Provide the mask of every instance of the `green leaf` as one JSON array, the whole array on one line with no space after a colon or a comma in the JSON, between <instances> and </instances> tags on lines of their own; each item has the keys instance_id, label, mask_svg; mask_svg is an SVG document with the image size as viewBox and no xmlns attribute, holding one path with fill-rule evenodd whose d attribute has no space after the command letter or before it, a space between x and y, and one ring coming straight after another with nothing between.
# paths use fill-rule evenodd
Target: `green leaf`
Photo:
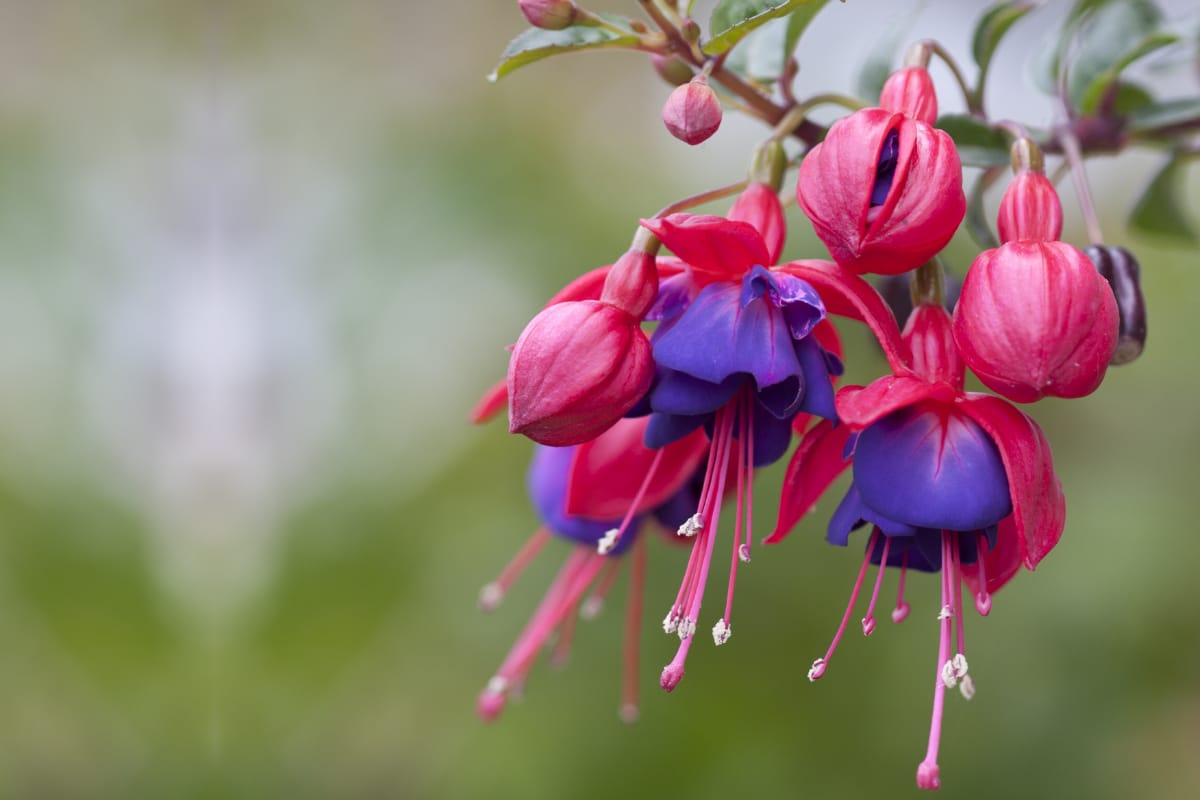
<instances>
[{"instance_id":1,"label":"green leaf","mask_svg":"<svg viewBox=\"0 0 1200 800\"><path fill-rule=\"evenodd\" d=\"M702 47L703 51L709 55L718 55L727 51L749 33L772 20L786 15L807 4L816 2L819 0L721 0L713 12L710 22L710 34L712 38Z\"/></svg>"},{"instance_id":2,"label":"green leaf","mask_svg":"<svg viewBox=\"0 0 1200 800\"><path fill-rule=\"evenodd\" d=\"M950 134L955 143L960 159L964 166L987 167L1007 165L1010 161L1010 148L1004 135L999 131L990 127L976 118L964 115L944 115L936 121L936 126Z\"/></svg>"},{"instance_id":3,"label":"green leaf","mask_svg":"<svg viewBox=\"0 0 1200 800\"><path fill-rule=\"evenodd\" d=\"M1187 98L1161 102L1156 102L1142 105L1133 110L1129 118L1128 131L1135 134L1194 121L1200 118L1200 98Z\"/></svg>"},{"instance_id":4,"label":"green leaf","mask_svg":"<svg viewBox=\"0 0 1200 800\"><path fill-rule=\"evenodd\" d=\"M1140 232L1172 239L1195 246L1200 241L1192 224L1185 214L1182 181L1186 168L1186 162L1179 158L1172 158L1154 178L1137 203L1130 217L1130 226Z\"/></svg>"},{"instance_id":5,"label":"green leaf","mask_svg":"<svg viewBox=\"0 0 1200 800\"><path fill-rule=\"evenodd\" d=\"M501 61L487 79L493 82L519 68L535 61L562 53L598 49L611 49L635 47L639 44L640 38L631 31L627 34L620 34L605 28L576 25L559 30L548 30L532 28L524 32L511 42L502 54ZM623 28L628 22L627 18L605 16L606 19Z\"/></svg>"},{"instance_id":6,"label":"green leaf","mask_svg":"<svg viewBox=\"0 0 1200 800\"><path fill-rule=\"evenodd\" d=\"M869 52L869 57L860 69L855 81L855 93L869 105L877 104L884 84L894 69L901 44L909 36L914 21L924 9L926 3L922 2L904 16L889 20L884 33Z\"/></svg>"},{"instance_id":7,"label":"green leaf","mask_svg":"<svg viewBox=\"0 0 1200 800\"><path fill-rule=\"evenodd\" d=\"M1034 8L1032 4L1012 2L1001 2L988 9L977 23L972 40L972 53L975 61L982 71L986 69L1000 41L1014 23Z\"/></svg>"},{"instance_id":8,"label":"green leaf","mask_svg":"<svg viewBox=\"0 0 1200 800\"><path fill-rule=\"evenodd\" d=\"M964 222L967 231L974 241L983 249L994 249L1001 245L989 226L984 201L985 196L988 189L1002 172L999 168L986 171L977 178L970 192Z\"/></svg>"},{"instance_id":9,"label":"green leaf","mask_svg":"<svg viewBox=\"0 0 1200 800\"><path fill-rule=\"evenodd\" d=\"M812 0L786 17L771 20L747 36L727 57L726 66L757 81L770 82L778 80L788 59L792 54L801 35L818 11L826 4L829 0Z\"/></svg>"},{"instance_id":10,"label":"green leaf","mask_svg":"<svg viewBox=\"0 0 1200 800\"><path fill-rule=\"evenodd\" d=\"M1085 114L1091 114L1097 110L1105 95L1118 79L1122 70L1135 61L1155 51L1175 43L1179 40L1174 34L1154 33L1145 38L1129 51L1119 57L1112 65L1095 76L1079 93L1076 98L1077 82L1073 74L1070 82L1072 89L1072 99L1076 102L1076 106Z\"/></svg>"},{"instance_id":11,"label":"green leaf","mask_svg":"<svg viewBox=\"0 0 1200 800\"><path fill-rule=\"evenodd\" d=\"M1113 102L1113 111L1117 114L1130 117L1155 104L1154 96L1145 88L1137 84L1124 82L1118 84Z\"/></svg>"}]
</instances>

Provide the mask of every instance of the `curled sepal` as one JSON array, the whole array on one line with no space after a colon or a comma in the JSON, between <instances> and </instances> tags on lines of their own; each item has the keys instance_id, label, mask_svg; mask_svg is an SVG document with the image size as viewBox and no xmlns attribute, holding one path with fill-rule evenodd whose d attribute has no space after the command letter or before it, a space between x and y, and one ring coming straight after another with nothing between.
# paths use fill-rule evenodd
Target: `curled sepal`
<instances>
[{"instance_id":1,"label":"curled sepal","mask_svg":"<svg viewBox=\"0 0 1200 800\"><path fill-rule=\"evenodd\" d=\"M884 300L870 284L844 266L829 261L813 260L787 262L777 269L805 280L819 293L829 313L865 323L878 341L893 371L897 373L910 373L911 355L908 346L902 339L896 321Z\"/></svg>"},{"instance_id":2,"label":"curled sepal","mask_svg":"<svg viewBox=\"0 0 1200 800\"><path fill-rule=\"evenodd\" d=\"M596 519L623 518L642 492L634 511L638 513L660 506L674 495L688 482L708 451L709 442L702 428L657 450L648 449L643 442L650 416L621 419L603 435L575 447L568 474L565 507L567 515Z\"/></svg>"},{"instance_id":3,"label":"curled sepal","mask_svg":"<svg viewBox=\"0 0 1200 800\"><path fill-rule=\"evenodd\" d=\"M1007 402L987 394L967 393L958 400L959 408L985 431L996 444L1006 471L1013 508L1012 516L1020 559L1032 571L1059 541L1065 524L1066 506L1061 484L1054 472L1051 447L1039 425L1031 418Z\"/></svg>"},{"instance_id":4,"label":"curled sepal","mask_svg":"<svg viewBox=\"0 0 1200 800\"><path fill-rule=\"evenodd\" d=\"M641 224L654 235L681 260L698 272L705 273L710 280L739 280L753 266L771 266L772 260L762 235L753 224L713 215L695 215L680 213L659 218L641 219Z\"/></svg>"},{"instance_id":5,"label":"curled sepal","mask_svg":"<svg viewBox=\"0 0 1200 800\"><path fill-rule=\"evenodd\" d=\"M851 429L844 425L836 425L828 420L821 420L805 433L790 461L785 475L775 530L764 540L769 543L781 542L799 521L809 512L820 497L852 461L844 452Z\"/></svg>"},{"instance_id":6,"label":"curled sepal","mask_svg":"<svg viewBox=\"0 0 1200 800\"><path fill-rule=\"evenodd\" d=\"M508 371L510 432L521 433L542 444L560 446L583 443L608 429L645 395L653 379L654 368L650 344L637 319L621 309L599 301L580 301L555 304L542 311L530 322L515 345Z\"/></svg>"}]
</instances>

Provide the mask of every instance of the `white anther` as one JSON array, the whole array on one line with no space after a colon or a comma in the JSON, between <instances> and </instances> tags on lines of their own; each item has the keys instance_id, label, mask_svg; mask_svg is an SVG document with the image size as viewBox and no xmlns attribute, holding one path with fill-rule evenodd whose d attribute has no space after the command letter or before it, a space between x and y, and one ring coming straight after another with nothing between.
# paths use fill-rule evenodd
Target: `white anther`
<instances>
[{"instance_id":1,"label":"white anther","mask_svg":"<svg viewBox=\"0 0 1200 800\"><path fill-rule=\"evenodd\" d=\"M619 528L614 528L607 531L602 538L598 541L597 550L600 555L606 555L610 553L616 545L619 534Z\"/></svg>"},{"instance_id":2,"label":"white anther","mask_svg":"<svg viewBox=\"0 0 1200 800\"><path fill-rule=\"evenodd\" d=\"M971 700L975 693L975 689L973 681L969 675L965 675L960 682L959 687L960 692L965 700Z\"/></svg>"},{"instance_id":3,"label":"white anther","mask_svg":"<svg viewBox=\"0 0 1200 800\"><path fill-rule=\"evenodd\" d=\"M589 596L582 604L580 610L580 617L586 620L592 620L599 616L603 608L604 603L603 599L597 596Z\"/></svg>"},{"instance_id":4,"label":"white anther","mask_svg":"<svg viewBox=\"0 0 1200 800\"><path fill-rule=\"evenodd\" d=\"M677 535L690 538L703 529L703 522L698 512L684 522L677 531Z\"/></svg>"},{"instance_id":5,"label":"white anther","mask_svg":"<svg viewBox=\"0 0 1200 800\"><path fill-rule=\"evenodd\" d=\"M507 692L509 688L509 683L504 677L496 675L492 677L488 682L486 686L486 692L489 694L503 694Z\"/></svg>"},{"instance_id":6,"label":"white anther","mask_svg":"<svg viewBox=\"0 0 1200 800\"><path fill-rule=\"evenodd\" d=\"M952 688L956 686L958 681L952 661L948 660L943 665L941 671L941 678L944 685L948 688Z\"/></svg>"},{"instance_id":7,"label":"white anther","mask_svg":"<svg viewBox=\"0 0 1200 800\"><path fill-rule=\"evenodd\" d=\"M496 583L489 583L481 588L478 601L479 608L486 612L490 612L496 609L501 603L504 597L505 593L502 587Z\"/></svg>"},{"instance_id":8,"label":"white anther","mask_svg":"<svg viewBox=\"0 0 1200 800\"><path fill-rule=\"evenodd\" d=\"M947 619L952 616L952 612L950 606L943 606L939 612L937 618L939 621Z\"/></svg>"},{"instance_id":9,"label":"white anther","mask_svg":"<svg viewBox=\"0 0 1200 800\"><path fill-rule=\"evenodd\" d=\"M751 560L751 551L749 546L743 543L738 547L738 554L739 560L743 563L749 563Z\"/></svg>"},{"instance_id":10,"label":"white anther","mask_svg":"<svg viewBox=\"0 0 1200 800\"><path fill-rule=\"evenodd\" d=\"M669 634L676 632L677 631L680 618L676 611L672 610L663 620L663 627L664 633Z\"/></svg>"},{"instance_id":11,"label":"white anther","mask_svg":"<svg viewBox=\"0 0 1200 800\"><path fill-rule=\"evenodd\" d=\"M696 628L696 622L688 617L684 617L679 621L677 633L680 640L682 641L694 635Z\"/></svg>"},{"instance_id":12,"label":"white anther","mask_svg":"<svg viewBox=\"0 0 1200 800\"><path fill-rule=\"evenodd\" d=\"M728 641L731 635L731 626L727 625L723 617L714 626L712 630L713 639L716 646L722 645Z\"/></svg>"},{"instance_id":13,"label":"white anther","mask_svg":"<svg viewBox=\"0 0 1200 800\"><path fill-rule=\"evenodd\" d=\"M814 682L824 674L826 663L824 658L819 658L813 662L807 674L807 676L810 682Z\"/></svg>"},{"instance_id":14,"label":"white anther","mask_svg":"<svg viewBox=\"0 0 1200 800\"><path fill-rule=\"evenodd\" d=\"M967 675L968 669L968 664L964 654L958 652L951 660L956 678L961 680Z\"/></svg>"}]
</instances>

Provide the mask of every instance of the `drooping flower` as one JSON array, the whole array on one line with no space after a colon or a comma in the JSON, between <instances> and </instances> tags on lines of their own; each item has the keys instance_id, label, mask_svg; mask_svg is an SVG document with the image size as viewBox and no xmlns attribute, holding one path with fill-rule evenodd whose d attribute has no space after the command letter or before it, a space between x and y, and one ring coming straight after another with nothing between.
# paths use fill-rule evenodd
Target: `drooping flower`
<instances>
[{"instance_id":1,"label":"drooping flower","mask_svg":"<svg viewBox=\"0 0 1200 800\"><path fill-rule=\"evenodd\" d=\"M715 644L725 644L731 633L731 613L738 563L749 560L752 535L751 495L754 469L776 461L788 447L794 420L800 412L834 417L831 374L841 373L840 362L818 342L818 330L825 320L825 305L810 284L781 269L768 269L782 250L784 226L777 195L771 190L751 189L736 202L730 218L679 214L643 222L685 267L679 274L662 282L658 303L650 316L661 320L651 340L658 373L648 398L650 417L646 443L661 448L702 427L709 431L712 445L696 512L680 527L679 535L694 538L692 556L678 594L664 621L664 631L677 634L681 642L675 657L662 673L661 686L670 692L683 677L686 658L693 640L713 553L723 497L732 488L736 493L735 528L725 612L711 630Z\"/></svg>"},{"instance_id":2,"label":"drooping flower","mask_svg":"<svg viewBox=\"0 0 1200 800\"><path fill-rule=\"evenodd\" d=\"M973 692L965 651L962 582L974 592L976 609L985 616L990 609L991 595L1012 578L1022 564L1031 570L1056 545L1065 523L1065 503L1047 441L1035 422L1004 400L963 390L964 367L953 340L949 315L939 306L919 305L903 333L910 355L893 373L865 387L846 387L837 394L837 411L848 433L844 452L836 452L832 429L813 428L798 449L822 492L845 465L852 462L854 480L829 523L828 540L845 546L852 530L865 525L872 529L846 611L826 655L814 662L808 678L821 678L848 624L870 564L880 565L862 627L867 636L875 629L874 611L881 590L883 565L900 569L900 586L893 620L900 623L909 613L904 593L907 570L941 572L941 612L934 701L928 749L916 775L919 787L928 789L940 786L937 761L945 690L957 685L968 699ZM768 541L782 539L815 498L810 492L781 511L780 524Z\"/></svg>"},{"instance_id":3,"label":"drooping flower","mask_svg":"<svg viewBox=\"0 0 1200 800\"><path fill-rule=\"evenodd\" d=\"M1088 258L1074 246L1057 240L1061 227L1061 205L1052 183L1036 168L1022 169L1007 189L998 215L1002 246L982 252L969 268L954 315L954 337L968 367L991 389L1015 402L1033 402L1045 396L1076 398L1092 393L1101 383L1117 346L1119 315L1112 289Z\"/></svg>"},{"instance_id":4,"label":"drooping flower","mask_svg":"<svg viewBox=\"0 0 1200 800\"><path fill-rule=\"evenodd\" d=\"M500 714L511 691L523 685L538 653L553 634L557 636L552 661L564 661L572 639L576 616L595 617L615 580L625 553L630 550L633 563L626 623L621 717L631 722L637 715L637 667L646 554L644 538L638 536L640 527L652 520L672 533L691 512L695 498L695 476L708 451L707 441L701 431L658 450L651 450L642 443L647 419L623 419L599 437L582 445L563 448L537 447L527 478L531 501L543 524L497 578L481 590L480 606L489 611L497 607L514 581L551 538L559 537L573 542L572 552L511 650L478 699L477 710L482 719L491 720Z\"/></svg>"},{"instance_id":5,"label":"drooping flower","mask_svg":"<svg viewBox=\"0 0 1200 800\"><path fill-rule=\"evenodd\" d=\"M859 110L835 122L824 140L806 155L800 167L797 189L798 202L835 261L857 273L896 274L907 272L932 258L950 241L966 212L961 163L950 135L933 127L931 115L936 117L936 99L924 68L907 68L890 77L881 99L881 107Z\"/></svg>"}]
</instances>

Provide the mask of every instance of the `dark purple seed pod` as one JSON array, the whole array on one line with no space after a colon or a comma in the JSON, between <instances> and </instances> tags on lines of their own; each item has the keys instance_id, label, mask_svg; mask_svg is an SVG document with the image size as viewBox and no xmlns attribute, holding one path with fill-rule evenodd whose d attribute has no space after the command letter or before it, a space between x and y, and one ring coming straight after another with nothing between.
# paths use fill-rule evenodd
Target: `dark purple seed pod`
<instances>
[{"instance_id":1,"label":"dark purple seed pod","mask_svg":"<svg viewBox=\"0 0 1200 800\"><path fill-rule=\"evenodd\" d=\"M1140 277L1140 266L1136 258L1125 248L1092 244L1084 251L1110 286L1116 299L1119 315L1119 331L1117 348L1110 362L1114 365L1126 364L1138 358L1144 349L1147 333L1147 313Z\"/></svg>"}]
</instances>

